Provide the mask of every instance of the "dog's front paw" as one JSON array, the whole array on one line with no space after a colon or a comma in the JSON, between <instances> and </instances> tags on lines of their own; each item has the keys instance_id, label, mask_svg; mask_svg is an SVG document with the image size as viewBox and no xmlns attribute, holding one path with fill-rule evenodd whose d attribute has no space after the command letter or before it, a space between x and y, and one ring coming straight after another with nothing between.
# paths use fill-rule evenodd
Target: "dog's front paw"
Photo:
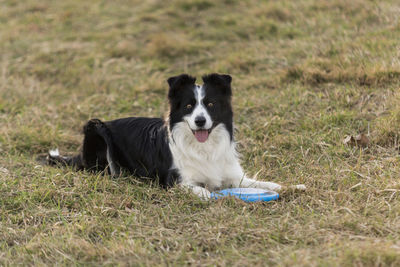
<instances>
[{"instance_id":1,"label":"dog's front paw","mask_svg":"<svg viewBox=\"0 0 400 267\"><path fill-rule=\"evenodd\" d=\"M199 196L201 200L207 201L211 199L211 192L204 188L199 189L201 190L196 190L198 191L194 193Z\"/></svg>"},{"instance_id":2,"label":"dog's front paw","mask_svg":"<svg viewBox=\"0 0 400 267\"><path fill-rule=\"evenodd\" d=\"M181 184L182 187L190 191L199 197L200 199L205 201L210 200L211 196L211 195L210 191L205 188L199 186L187 184Z\"/></svg>"},{"instance_id":3,"label":"dog's front paw","mask_svg":"<svg viewBox=\"0 0 400 267\"><path fill-rule=\"evenodd\" d=\"M297 192L302 192L306 191L307 188L306 187L304 184L297 184L299 185L283 186L282 185L282 189L279 191L280 195L284 195L291 194Z\"/></svg>"}]
</instances>

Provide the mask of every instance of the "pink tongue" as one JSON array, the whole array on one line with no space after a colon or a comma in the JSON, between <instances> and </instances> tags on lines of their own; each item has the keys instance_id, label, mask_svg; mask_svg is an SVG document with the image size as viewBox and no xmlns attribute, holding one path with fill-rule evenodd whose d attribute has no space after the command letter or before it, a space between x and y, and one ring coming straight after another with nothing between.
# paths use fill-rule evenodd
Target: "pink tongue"
<instances>
[{"instance_id":1,"label":"pink tongue","mask_svg":"<svg viewBox=\"0 0 400 267\"><path fill-rule=\"evenodd\" d=\"M196 138L199 142L205 142L208 138L208 131L206 130L196 130L194 134Z\"/></svg>"}]
</instances>

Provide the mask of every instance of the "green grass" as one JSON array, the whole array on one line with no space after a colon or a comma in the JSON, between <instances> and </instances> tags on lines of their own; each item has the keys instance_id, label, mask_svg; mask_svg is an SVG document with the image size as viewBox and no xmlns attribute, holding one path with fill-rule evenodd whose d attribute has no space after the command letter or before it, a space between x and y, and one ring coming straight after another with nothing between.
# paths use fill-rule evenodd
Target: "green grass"
<instances>
[{"instance_id":1,"label":"green grass","mask_svg":"<svg viewBox=\"0 0 400 267\"><path fill-rule=\"evenodd\" d=\"M202 265L241 266L245 265L314 266L400 266L400 260L400 158L399 154L400 132L400 81L398 1L326 0L273 1L237 0L111 1L33 1L2 0L0 13L0 265ZM229 73L233 77L235 120L243 166L250 175L257 173L260 180L269 180L284 184L306 184L309 190L301 194L288 194L278 201L264 204L247 204L231 199L205 203L177 188L165 191L145 181L127 177L117 178L43 166L35 160L37 155L57 146L63 152L78 151L81 140L81 127L89 118L112 119L128 116L163 116L166 110L166 78L183 72L198 76L212 72ZM371 144L365 149L343 145L346 135L367 134Z\"/></svg>"}]
</instances>

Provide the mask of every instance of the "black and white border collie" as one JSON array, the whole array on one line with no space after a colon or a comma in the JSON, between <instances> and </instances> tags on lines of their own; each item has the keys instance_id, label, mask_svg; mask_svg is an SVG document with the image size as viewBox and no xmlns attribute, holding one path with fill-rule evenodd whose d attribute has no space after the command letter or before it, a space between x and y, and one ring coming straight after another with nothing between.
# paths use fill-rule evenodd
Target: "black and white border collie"
<instances>
[{"instance_id":1,"label":"black and white border collie","mask_svg":"<svg viewBox=\"0 0 400 267\"><path fill-rule=\"evenodd\" d=\"M232 78L228 75L210 74L202 77L203 85L195 85L195 78L186 74L168 78L169 89L168 96L170 109L166 120L159 118L132 117L103 122L97 119L90 120L84 127L84 136L82 152L76 156L68 157L60 156L57 151L50 151L48 159L50 164L61 164L73 166L81 170L108 171L112 176L117 176L124 170L138 177L149 177L157 180L163 186L169 187L178 184L191 190L197 195L204 199L208 199L211 191L232 187L254 187L278 191L282 190L282 186L272 182L263 182L248 178L241 167L235 145L233 129L233 115L231 103L232 90L231 85ZM294 188L304 189L304 185L299 185Z\"/></svg>"}]
</instances>

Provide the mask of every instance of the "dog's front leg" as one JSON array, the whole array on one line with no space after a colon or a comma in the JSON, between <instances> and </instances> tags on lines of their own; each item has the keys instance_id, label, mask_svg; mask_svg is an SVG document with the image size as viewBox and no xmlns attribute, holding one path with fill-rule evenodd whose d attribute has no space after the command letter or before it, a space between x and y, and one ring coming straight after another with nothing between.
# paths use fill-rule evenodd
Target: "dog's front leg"
<instances>
[{"instance_id":1,"label":"dog's front leg","mask_svg":"<svg viewBox=\"0 0 400 267\"><path fill-rule=\"evenodd\" d=\"M282 186L276 183L271 182L267 182L259 181L245 177L244 177L241 179L235 180L233 184L233 187L238 187L255 188L259 188L276 191L280 191L282 188Z\"/></svg>"},{"instance_id":2,"label":"dog's front leg","mask_svg":"<svg viewBox=\"0 0 400 267\"><path fill-rule=\"evenodd\" d=\"M276 192L280 192L288 190L296 190L302 191L306 190L306 186L302 184L297 185L285 186L280 185L276 183L270 182L265 182L259 181L245 177L244 178L234 184L235 187L259 188L276 191Z\"/></svg>"},{"instance_id":3,"label":"dog's front leg","mask_svg":"<svg viewBox=\"0 0 400 267\"><path fill-rule=\"evenodd\" d=\"M203 200L209 200L211 195L210 191L209 191L205 188L200 186L189 184L183 184L183 183L179 185L182 186L184 188L189 190L198 196Z\"/></svg>"},{"instance_id":4,"label":"dog's front leg","mask_svg":"<svg viewBox=\"0 0 400 267\"><path fill-rule=\"evenodd\" d=\"M231 171L227 175L227 177L231 177L233 178L229 179L231 183L230 186L232 187L259 188L263 189L272 190L278 192L286 191L288 189L300 190L304 190L307 188L303 185L295 185L287 187L285 186L280 185L276 183L272 182L257 181L257 180L246 177L246 176L238 162L237 162L232 167L227 169Z\"/></svg>"},{"instance_id":5,"label":"dog's front leg","mask_svg":"<svg viewBox=\"0 0 400 267\"><path fill-rule=\"evenodd\" d=\"M227 177L227 182L226 186L231 187L257 188L259 188L276 191L280 191L282 188L282 186L276 183L259 181L247 177L238 161L234 161L226 170L225 177Z\"/></svg>"}]
</instances>

